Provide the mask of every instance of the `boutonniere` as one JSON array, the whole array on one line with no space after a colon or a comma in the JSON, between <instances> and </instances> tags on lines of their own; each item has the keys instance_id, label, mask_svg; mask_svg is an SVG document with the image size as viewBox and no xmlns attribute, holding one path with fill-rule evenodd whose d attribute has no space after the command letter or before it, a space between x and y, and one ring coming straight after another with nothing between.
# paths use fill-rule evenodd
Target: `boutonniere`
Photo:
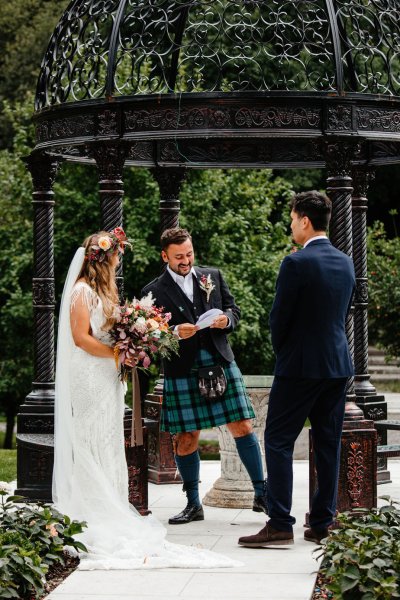
<instances>
[{"instance_id":1,"label":"boutonniere","mask_svg":"<svg viewBox=\"0 0 400 600\"><path fill-rule=\"evenodd\" d=\"M199 284L201 289L206 292L206 300L208 304L209 300L209 299L212 292L215 288L215 286L213 282L210 274L207 275L209 276L203 275L201 276L200 280L200 284Z\"/></svg>"}]
</instances>

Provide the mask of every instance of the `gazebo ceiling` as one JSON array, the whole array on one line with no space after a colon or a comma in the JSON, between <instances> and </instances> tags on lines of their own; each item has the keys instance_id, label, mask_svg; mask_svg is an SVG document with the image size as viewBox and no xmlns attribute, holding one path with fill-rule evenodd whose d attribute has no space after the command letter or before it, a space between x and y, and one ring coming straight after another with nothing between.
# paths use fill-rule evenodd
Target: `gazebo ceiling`
<instances>
[{"instance_id":1,"label":"gazebo ceiling","mask_svg":"<svg viewBox=\"0 0 400 600\"><path fill-rule=\"evenodd\" d=\"M396 142L400 141L400 3L395 0L73 0L62 16L53 34L43 61L36 94L38 148L55 147L69 159L87 159L87 145L98 140L126 140L135 150L130 151L128 162L140 164L185 164L192 166L242 165L246 166L294 163L320 167L321 159L311 142L326 134L358 137L369 141L363 160L397 163L400 152ZM260 138L281 138L281 146L292 139L292 159L285 153L271 164L273 149L279 154L279 143L260 146Z\"/></svg>"}]
</instances>

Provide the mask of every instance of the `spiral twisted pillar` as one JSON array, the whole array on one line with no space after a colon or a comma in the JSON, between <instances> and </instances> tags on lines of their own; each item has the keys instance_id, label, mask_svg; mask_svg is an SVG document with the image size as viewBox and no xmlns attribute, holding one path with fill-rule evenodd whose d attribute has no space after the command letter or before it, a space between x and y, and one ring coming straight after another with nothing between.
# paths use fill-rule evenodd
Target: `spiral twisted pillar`
<instances>
[{"instance_id":1,"label":"spiral twisted pillar","mask_svg":"<svg viewBox=\"0 0 400 600\"><path fill-rule=\"evenodd\" d=\"M387 403L384 395L376 393L376 389L371 383L368 371L368 281L367 258L367 213L368 205L367 194L370 184L374 178L374 171L366 167L357 167L352 170L354 188L352 198L353 244L353 256L356 278L356 288L354 318L354 355L356 403L363 411L365 418L375 421L387 418ZM390 481L390 474L387 468L387 459L380 457L377 462L377 479L379 483L386 483ZM385 445L387 441L387 431L383 429L378 429L378 445Z\"/></svg>"},{"instance_id":2,"label":"spiral twisted pillar","mask_svg":"<svg viewBox=\"0 0 400 600\"><path fill-rule=\"evenodd\" d=\"M348 380L345 408L345 414L342 434L337 503L337 510L341 512L361 507L370 508L376 505L377 489L376 449L377 434L372 421L365 419L363 412L356 403L354 376ZM320 146L325 157L328 174L327 183L327 193L332 202L332 214L329 232L330 240L335 247L354 259L353 246L352 196L353 192L352 165L360 149L359 142L348 139L323 140ZM346 320L346 332L351 353L354 361L355 339L354 314L354 301ZM316 475L313 442L310 434L310 505L318 484ZM359 251L357 247L356 254L359 261Z\"/></svg>"},{"instance_id":3,"label":"spiral twisted pillar","mask_svg":"<svg viewBox=\"0 0 400 600\"><path fill-rule=\"evenodd\" d=\"M98 144L89 149L90 156L95 159L99 175L99 191L101 211L101 230L110 231L123 225L123 197L124 191L122 178L124 165L127 155L127 147L123 144L118 142ZM123 265L122 255L120 258L120 263L117 269L116 275L118 289L121 300L124 296Z\"/></svg>"},{"instance_id":4,"label":"spiral twisted pillar","mask_svg":"<svg viewBox=\"0 0 400 600\"><path fill-rule=\"evenodd\" d=\"M32 282L33 294L34 352L34 379L32 385L32 390L21 407L18 415L17 454L17 475L18 483L17 493L33 500L51 500L51 487L53 456L55 351L54 321L55 299L54 272L54 196L52 188L61 162L56 156L43 153L33 153L24 161L32 176L33 186L32 205L33 203L34 255L33 278Z\"/></svg>"},{"instance_id":5,"label":"spiral twisted pillar","mask_svg":"<svg viewBox=\"0 0 400 600\"><path fill-rule=\"evenodd\" d=\"M181 483L181 478L177 473L171 437L169 433L160 431L160 423L163 395L164 374L160 371L160 376L156 382L153 393L147 394L145 401L145 412L149 429L149 480L156 484L171 483ZM160 193L160 234L170 228L179 227L180 202L179 197L180 191L186 175L185 168L166 168L158 167L151 170L153 176L158 184ZM160 267L162 271L166 268L166 264L162 261Z\"/></svg>"},{"instance_id":6,"label":"spiral twisted pillar","mask_svg":"<svg viewBox=\"0 0 400 600\"><path fill-rule=\"evenodd\" d=\"M336 142L326 141L323 147L326 159L328 173L327 186L327 193L332 202L332 215L330 224L329 235L331 241L334 246L352 258L353 252L352 225L352 196L353 188L351 174L351 161L359 148L359 143L350 141ZM345 420L356 419L362 416L362 411L356 406L355 401L354 377L350 377L348 382ZM354 304L346 318L346 331L351 354L354 358Z\"/></svg>"}]
</instances>

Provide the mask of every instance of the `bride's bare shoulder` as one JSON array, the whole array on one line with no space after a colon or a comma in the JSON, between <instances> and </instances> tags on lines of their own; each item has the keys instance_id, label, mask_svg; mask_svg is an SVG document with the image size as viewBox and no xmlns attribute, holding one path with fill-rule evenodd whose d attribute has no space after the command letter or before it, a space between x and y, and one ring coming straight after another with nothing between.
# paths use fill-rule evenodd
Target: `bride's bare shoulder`
<instances>
[{"instance_id":1,"label":"bride's bare shoulder","mask_svg":"<svg viewBox=\"0 0 400 600\"><path fill-rule=\"evenodd\" d=\"M78 289L82 289L82 286L88 290L94 292L94 291L84 278L79 278L75 283L73 287L74 290Z\"/></svg>"}]
</instances>

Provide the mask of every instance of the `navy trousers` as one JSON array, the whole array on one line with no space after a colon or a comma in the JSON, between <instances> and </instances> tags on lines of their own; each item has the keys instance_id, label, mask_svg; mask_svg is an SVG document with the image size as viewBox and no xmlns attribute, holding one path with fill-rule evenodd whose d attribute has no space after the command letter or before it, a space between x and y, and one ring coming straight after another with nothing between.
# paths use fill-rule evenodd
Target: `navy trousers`
<instances>
[{"instance_id":1,"label":"navy trousers","mask_svg":"<svg viewBox=\"0 0 400 600\"><path fill-rule=\"evenodd\" d=\"M347 378L329 379L304 379L275 376L270 394L265 433L265 451L267 467L267 476L266 497L271 528L283 531L291 531L295 520L291 515L293 482L293 454L294 444L308 417L311 423L318 488L313 498L310 513L310 525L316 529L323 529L332 523L336 510L337 490L342 428L344 415L344 409Z\"/></svg>"}]
</instances>

